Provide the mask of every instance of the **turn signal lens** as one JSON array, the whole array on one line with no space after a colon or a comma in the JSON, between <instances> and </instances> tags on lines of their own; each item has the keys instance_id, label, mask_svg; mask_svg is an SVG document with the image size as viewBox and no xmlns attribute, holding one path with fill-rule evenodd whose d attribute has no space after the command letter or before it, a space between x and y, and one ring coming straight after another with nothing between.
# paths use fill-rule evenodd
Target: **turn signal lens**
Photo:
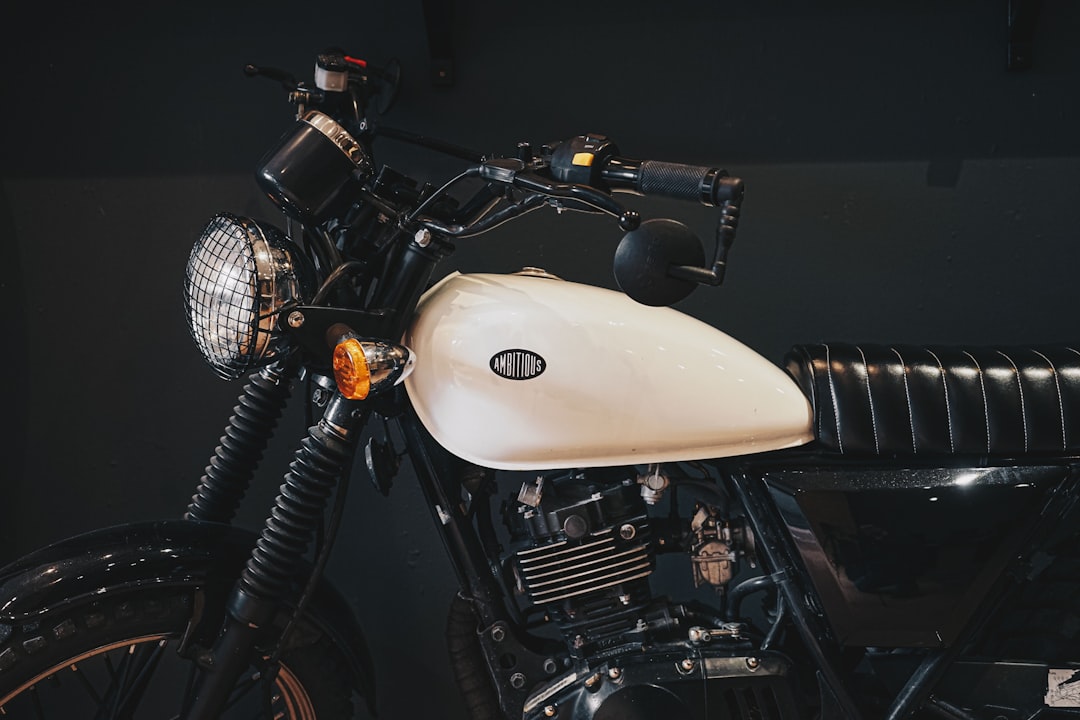
<instances>
[{"instance_id":1,"label":"turn signal lens","mask_svg":"<svg viewBox=\"0 0 1080 720\"><path fill-rule=\"evenodd\" d=\"M361 342L356 338L349 338L337 344L333 353L333 369L339 391L347 398L353 400L364 400L368 395L371 388L371 376L366 356Z\"/></svg>"},{"instance_id":2,"label":"turn signal lens","mask_svg":"<svg viewBox=\"0 0 1080 720\"><path fill-rule=\"evenodd\" d=\"M333 368L338 388L342 395L351 400L364 400L369 394L383 391L402 382L411 372L415 363L414 354L406 347L373 340L363 341L354 336L346 336L336 344L333 354Z\"/></svg>"}]
</instances>

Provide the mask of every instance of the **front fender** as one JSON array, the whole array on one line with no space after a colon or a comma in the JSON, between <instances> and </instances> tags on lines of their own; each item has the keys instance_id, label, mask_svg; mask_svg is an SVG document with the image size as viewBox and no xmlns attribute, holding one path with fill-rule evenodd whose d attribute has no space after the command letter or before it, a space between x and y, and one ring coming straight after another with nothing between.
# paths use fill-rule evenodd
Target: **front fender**
<instances>
[{"instance_id":1,"label":"front fender","mask_svg":"<svg viewBox=\"0 0 1080 720\"><path fill-rule=\"evenodd\" d=\"M114 526L71 537L33 552L0 569L0 623L12 624L32 619L87 596L147 586L206 587L224 583L227 588L238 578L257 539L257 534L230 525L182 520L166 520ZM348 663L354 687L374 708L374 669L365 637L348 603L332 585L322 579L305 613L335 643ZM300 567L294 580L298 593L305 583L311 566Z\"/></svg>"}]
</instances>

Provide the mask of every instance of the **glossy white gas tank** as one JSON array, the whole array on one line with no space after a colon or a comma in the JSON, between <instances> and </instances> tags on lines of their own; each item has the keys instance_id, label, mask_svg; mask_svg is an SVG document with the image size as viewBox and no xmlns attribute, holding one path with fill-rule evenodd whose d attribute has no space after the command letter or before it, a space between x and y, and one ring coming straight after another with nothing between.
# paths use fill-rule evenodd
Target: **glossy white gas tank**
<instances>
[{"instance_id":1,"label":"glossy white gas tank","mask_svg":"<svg viewBox=\"0 0 1080 720\"><path fill-rule=\"evenodd\" d=\"M403 342L417 354L415 368L404 384L420 420L439 443L459 457L485 467L515 470L549 469L678 461L753 453L800 445L811 440L811 410L805 397L787 373L728 335L672 308L643 306L618 292L544 276L452 273L424 294Z\"/></svg>"}]
</instances>

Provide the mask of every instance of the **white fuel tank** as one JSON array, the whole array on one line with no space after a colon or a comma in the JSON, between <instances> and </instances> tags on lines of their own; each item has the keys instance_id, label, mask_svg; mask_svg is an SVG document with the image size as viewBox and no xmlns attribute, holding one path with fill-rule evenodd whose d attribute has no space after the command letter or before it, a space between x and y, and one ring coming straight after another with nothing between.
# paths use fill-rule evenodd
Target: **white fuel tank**
<instances>
[{"instance_id":1,"label":"white fuel tank","mask_svg":"<svg viewBox=\"0 0 1080 720\"><path fill-rule=\"evenodd\" d=\"M711 326L670 308L644 306L615 291L531 274L450 274L425 293L403 342L417 354L415 368L404 384L421 422L439 443L456 455L481 466L511 470L554 469L681 461L761 452L804 444L812 438L811 411L807 398L785 372L738 341Z\"/></svg>"}]
</instances>

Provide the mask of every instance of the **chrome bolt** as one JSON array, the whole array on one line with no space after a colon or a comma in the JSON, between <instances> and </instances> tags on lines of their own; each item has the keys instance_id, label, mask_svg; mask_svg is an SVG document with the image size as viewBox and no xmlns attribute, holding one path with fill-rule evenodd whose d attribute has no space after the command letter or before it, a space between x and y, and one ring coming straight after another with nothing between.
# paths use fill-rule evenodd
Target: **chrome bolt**
<instances>
[{"instance_id":1,"label":"chrome bolt","mask_svg":"<svg viewBox=\"0 0 1080 720\"><path fill-rule=\"evenodd\" d=\"M415 233L414 240L419 247L426 247L431 243L432 235L430 231L425 228L422 228Z\"/></svg>"},{"instance_id":2,"label":"chrome bolt","mask_svg":"<svg viewBox=\"0 0 1080 720\"><path fill-rule=\"evenodd\" d=\"M543 712L546 717L555 717L558 712L557 706L553 705L548 705L544 708Z\"/></svg>"},{"instance_id":3,"label":"chrome bolt","mask_svg":"<svg viewBox=\"0 0 1080 720\"><path fill-rule=\"evenodd\" d=\"M636 533L636 527L632 524L628 523L621 526L619 530L620 537L625 540L629 540L635 537Z\"/></svg>"},{"instance_id":4,"label":"chrome bolt","mask_svg":"<svg viewBox=\"0 0 1080 720\"><path fill-rule=\"evenodd\" d=\"M750 657L746 659L746 666L752 670L759 668L760 663L759 659L754 657Z\"/></svg>"},{"instance_id":5,"label":"chrome bolt","mask_svg":"<svg viewBox=\"0 0 1080 720\"><path fill-rule=\"evenodd\" d=\"M515 689L520 689L524 687L526 680L525 675L519 672L513 674L510 679L511 686Z\"/></svg>"},{"instance_id":6,"label":"chrome bolt","mask_svg":"<svg viewBox=\"0 0 1080 720\"><path fill-rule=\"evenodd\" d=\"M695 666L694 660L690 658L685 658L680 663L680 668L682 671L689 672L693 670Z\"/></svg>"},{"instance_id":7,"label":"chrome bolt","mask_svg":"<svg viewBox=\"0 0 1080 720\"><path fill-rule=\"evenodd\" d=\"M546 658L543 662L543 669L545 673L549 674L553 674L557 671L558 667L556 661L552 658Z\"/></svg>"},{"instance_id":8,"label":"chrome bolt","mask_svg":"<svg viewBox=\"0 0 1080 720\"><path fill-rule=\"evenodd\" d=\"M611 667L608 672L609 677L613 680L617 680L621 677L622 673L621 669L615 667Z\"/></svg>"},{"instance_id":9,"label":"chrome bolt","mask_svg":"<svg viewBox=\"0 0 1080 720\"><path fill-rule=\"evenodd\" d=\"M293 311L287 316L287 321L290 327L297 328L301 327L305 321L305 317L303 313L299 311Z\"/></svg>"},{"instance_id":10,"label":"chrome bolt","mask_svg":"<svg viewBox=\"0 0 1080 720\"><path fill-rule=\"evenodd\" d=\"M497 625L492 628L490 632L492 640L497 643L501 642L505 639L506 635L505 630L501 625Z\"/></svg>"},{"instance_id":11,"label":"chrome bolt","mask_svg":"<svg viewBox=\"0 0 1080 720\"><path fill-rule=\"evenodd\" d=\"M597 672L589 677L584 681L585 687L590 689L598 685L601 681L602 677L601 673Z\"/></svg>"}]
</instances>

